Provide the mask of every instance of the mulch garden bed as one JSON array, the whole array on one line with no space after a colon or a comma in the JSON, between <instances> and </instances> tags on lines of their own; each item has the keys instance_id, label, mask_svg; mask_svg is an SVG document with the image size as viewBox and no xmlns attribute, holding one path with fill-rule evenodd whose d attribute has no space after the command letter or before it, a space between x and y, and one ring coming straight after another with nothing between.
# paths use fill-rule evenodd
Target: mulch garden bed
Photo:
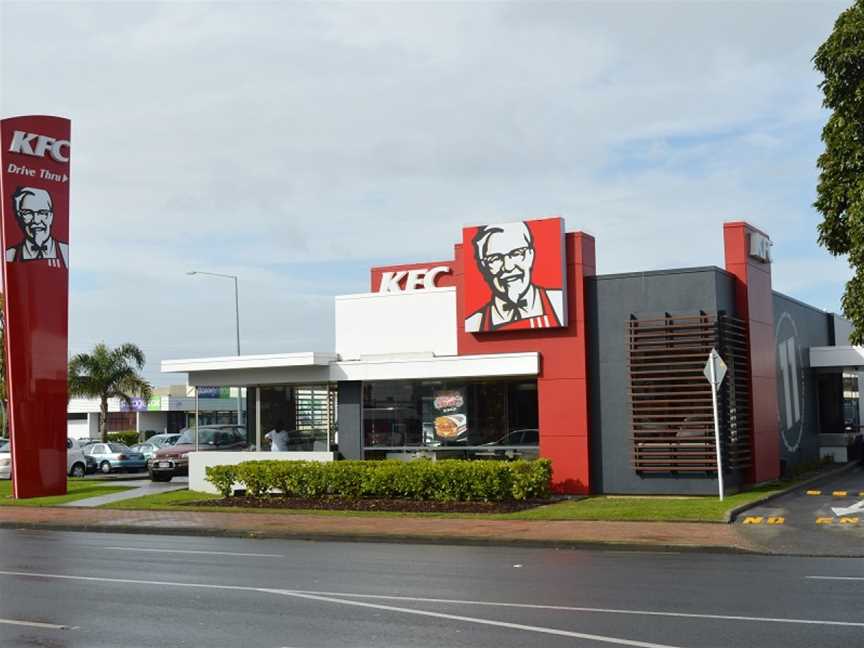
<instances>
[{"instance_id":1,"label":"mulch garden bed","mask_svg":"<svg viewBox=\"0 0 864 648\"><path fill-rule=\"evenodd\" d=\"M185 503L185 505L202 506L275 509L299 509L357 511L377 511L419 513L511 513L553 503L560 500L555 499L520 501L486 502L449 502L379 499L357 499L323 498L319 499L289 498L275 495L259 498L239 495L224 499L199 501Z\"/></svg>"}]
</instances>

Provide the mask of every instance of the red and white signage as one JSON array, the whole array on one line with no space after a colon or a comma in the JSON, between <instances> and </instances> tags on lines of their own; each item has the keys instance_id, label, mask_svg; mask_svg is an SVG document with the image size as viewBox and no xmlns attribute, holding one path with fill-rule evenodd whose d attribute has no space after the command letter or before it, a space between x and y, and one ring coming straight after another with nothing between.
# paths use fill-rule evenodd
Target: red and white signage
<instances>
[{"instance_id":1,"label":"red and white signage","mask_svg":"<svg viewBox=\"0 0 864 648\"><path fill-rule=\"evenodd\" d=\"M444 287L451 287L455 285L452 261L433 262L406 264L395 266L372 267L371 272L371 291L379 293L392 293L411 292Z\"/></svg>"},{"instance_id":2,"label":"red and white signage","mask_svg":"<svg viewBox=\"0 0 864 648\"><path fill-rule=\"evenodd\" d=\"M66 435L68 306L70 121L64 118L43 116L27 116L0 120L0 199L0 237L3 253L3 289L5 300L7 379L14 496L20 498L64 494L66 490Z\"/></svg>"},{"instance_id":3,"label":"red and white signage","mask_svg":"<svg viewBox=\"0 0 864 648\"><path fill-rule=\"evenodd\" d=\"M463 308L466 332L478 333L508 330L523 330L567 327L566 287L566 257L564 249L564 220L557 217L468 228L463 229L464 274Z\"/></svg>"}]
</instances>

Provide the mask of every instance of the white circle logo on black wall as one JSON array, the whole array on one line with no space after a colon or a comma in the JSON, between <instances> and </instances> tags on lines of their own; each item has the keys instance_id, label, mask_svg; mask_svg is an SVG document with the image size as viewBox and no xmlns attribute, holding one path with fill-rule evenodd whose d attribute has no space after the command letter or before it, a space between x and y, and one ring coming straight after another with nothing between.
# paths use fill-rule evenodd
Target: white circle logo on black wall
<instances>
[{"instance_id":1,"label":"white circle logo on black wall","mask_svg":"<svg viewBox=\"0 0 864 648\"><path fill-rule=\"evenodd\" d=\"M796 452L800 445L803 433L805 400L805 371L800 340L795 322L788 312L783 312L777 322L775 329L777 373L778 386L780 435L786 449L790 452Z\"/></svg>"}]
</instances>

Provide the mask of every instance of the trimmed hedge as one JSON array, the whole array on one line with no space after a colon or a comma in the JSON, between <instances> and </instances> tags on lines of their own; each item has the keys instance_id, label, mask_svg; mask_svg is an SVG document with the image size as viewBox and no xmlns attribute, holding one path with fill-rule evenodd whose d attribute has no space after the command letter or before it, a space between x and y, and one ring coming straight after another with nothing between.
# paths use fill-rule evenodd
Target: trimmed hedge
<instances>
[{"instance_id":1,"label":"trimmed hedge","mask_svg":"<svg viewBox=\"0 0 864 648\"><path fill-rule=\"evenodd\" d=\"M129 446L137 444L139 437L139 433L133 430L125 431L112 432L107 434L107 440L110 442L120 443Z\"/></svg>"},{"instance_id":2,"label":"trimmed hedge","mask_svg":"<svg viewBox=\"0 0 864 648\"><path fill-rule=\"evenodd\" d=\"M345 461L329 462L266 460L244 462L236 465L206 467L206 478L225 497L230 497L235 483L241 483L250 497L261 497L276 489L288 497L309 498L336 497L353 499L368 498L449 501L495 501L536 499L548 497L550 492L551 463L547 458L529 461L519 460L510 462L492 461L444 460L440 461L418 460L406 462L394 460L376 461Z\"/></svg>"}]
</instances>

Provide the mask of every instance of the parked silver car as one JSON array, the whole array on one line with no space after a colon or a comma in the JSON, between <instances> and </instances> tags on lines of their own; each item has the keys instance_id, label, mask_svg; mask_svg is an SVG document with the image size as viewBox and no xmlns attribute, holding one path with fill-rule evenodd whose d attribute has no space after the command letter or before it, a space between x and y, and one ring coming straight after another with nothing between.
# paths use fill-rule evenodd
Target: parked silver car
<instances>
[{"instance_id":1,"label":"parked silver car","mask_svg":"<svg viewBox=\"0 0 864 648\"><path fill-rule=\"evenodd\" d=\"M99 471L106 474L116 471L143 471L147 465L144 455L139 452L134 452L128 447L122 444L112 442L110 443L97 443L87 446L84 450L85 454L94 460Z\"/></svg>"}]
</instances>

